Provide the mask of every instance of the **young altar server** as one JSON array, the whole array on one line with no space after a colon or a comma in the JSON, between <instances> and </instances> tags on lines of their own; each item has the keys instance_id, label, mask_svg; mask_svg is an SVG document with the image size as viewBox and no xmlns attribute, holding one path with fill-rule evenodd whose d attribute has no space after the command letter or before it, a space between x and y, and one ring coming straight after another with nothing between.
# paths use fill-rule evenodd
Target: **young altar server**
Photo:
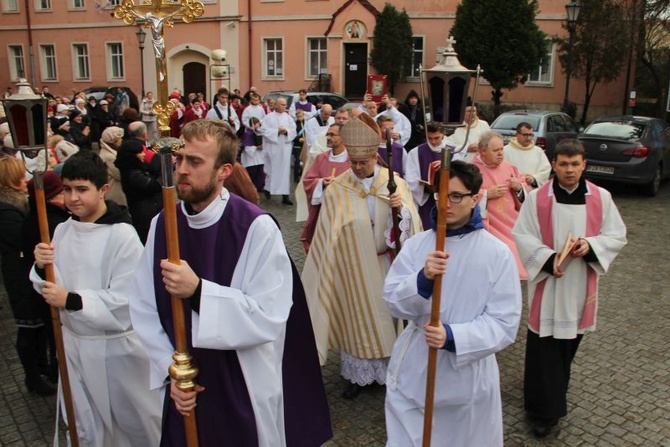
<instances>
[{"instance_id":1,"label":"young altar server","mask_svg":"<svg viewBox=\"0 0 670 447\"><path fill-rule=\"evenodd\" d=\"M520 321L521 293L514 256L507 246L485 230L477 204L482 180L479 170L475 165L455 160L451 165L448 200L446 251L436 251L436 208L433 209L433 228L408 239L391 267L384 285L384 298L393 316L410 322L395 344L387 372L386 421L388 438L387 447L422 446L428 353L429 347L438 349L433 424L432 445L467 446L503 446L503 427L499 375L495 354L514 342ZM433 285L436 275L443 275L439 327L429 326ZM434 190L439 191L438 180Z\"/></svg>"},{"instance_id":2,"label":"young altar server","mask_svg":"<svg viewBox=\"0 0 670 447\"><path fill-rule=\"evenodd\" d=\"M35 265L29 275L35 287L49 305L59 308L79 443L83 447L116 446L155 446L160 442L161 393L149 389L149 361L131 325L128 307L129 300L128 285L143 249L126 208L104 199L109 187L106 165L98 155L90 152L79 152L67 160L62 171L65 204L74 216L57 226L51 244L40 243L35 248ZM45 281L44 266L54 264L56 283Z\"/></svg>"}]
</instances>

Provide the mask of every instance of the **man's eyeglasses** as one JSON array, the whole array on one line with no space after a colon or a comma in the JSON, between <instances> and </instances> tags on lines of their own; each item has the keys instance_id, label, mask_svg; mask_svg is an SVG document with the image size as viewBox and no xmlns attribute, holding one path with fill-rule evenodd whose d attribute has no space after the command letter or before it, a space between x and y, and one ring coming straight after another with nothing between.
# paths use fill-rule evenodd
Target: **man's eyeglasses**
<instances>
[{"instance_id":1,"label":"man's eyeglasses","mask_svg":"<svg viewBox=\"0 0 670 447\"><path fill-rule=\"evenodd\" d=\"M533 137L534 135L534 133L519 133L519 135L526 137Z\"/></svg>"},{"instance_id":2,"label":"man's eyeglasses","mask_svg":"<svg viewBox=\"0 0 670 447\"><path fill-rule=\"evenodd\" d=\"M461 203L464 197L468 196L472 196L475 194L473 193L466 193L452 192L448 194L448 198L449 202L453 204L457 204ZM438 201L438 195L436 192L434 195L435 200Z\"/></svg>"}]
</instances>

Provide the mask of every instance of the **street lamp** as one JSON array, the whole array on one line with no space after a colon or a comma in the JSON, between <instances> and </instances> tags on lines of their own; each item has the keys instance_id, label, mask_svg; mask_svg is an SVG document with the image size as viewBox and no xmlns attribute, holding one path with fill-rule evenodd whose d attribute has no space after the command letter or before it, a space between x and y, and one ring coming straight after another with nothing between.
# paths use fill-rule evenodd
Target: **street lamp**
<instances>
[{"instance_id":1,"label":"street lamp","mask_svg":"<svg viewBox=\"0 0 670 447\"><path fill-rule=\"evenodd\" d=\"M146 32L142 28L141 24L138 30L135 34L136 35L140 51L141 69L141 86L142 98L146 97L145 96L144 68L143 55L144 45L146 37Z\"/></svg>"},{"instance_id":2,"label":"street lamp","mask_svg":"<svg viewBox=\"0 0 670 447\"><path fill-rule=\"evenodd\" d=\"M574 39L575 27L579 14L582 5L578 2L573 0L565 6L567 13L567 22L569 35L568 54L568 60L566 70L566 80L565 93L562 110L567 113L569 109L570 102L569 101L569 87L571 75L572 54Z\"/></svg>"}]
</instances>

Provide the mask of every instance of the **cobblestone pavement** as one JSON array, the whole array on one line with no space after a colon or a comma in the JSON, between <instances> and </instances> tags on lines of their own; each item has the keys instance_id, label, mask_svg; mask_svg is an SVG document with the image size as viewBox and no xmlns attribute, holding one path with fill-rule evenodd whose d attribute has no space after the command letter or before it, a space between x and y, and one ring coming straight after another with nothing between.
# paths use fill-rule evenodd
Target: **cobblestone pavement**
<instances>
[{"instance_id":1,"label":"cobblestone pavement","mask_svg":"<svg viewBox=\"0 0 670 447\"><path fill-rule=\"evenodd\" d=\"M666 183L657 197L647 198L623 189L613 189L613 195L627 225L629 243L601 282L599 319L597 331L585 337L575 360L569 396L569 415L560 422L558 429L543 441L533 439L524 415L522 390L525 331L523 322L516 343L498 355L504 411L505 445L510 447L525 446L670 446L670 342L667 335L670 331L670 243L670 184ZM23 385L23 373L14 347L15 331L3 287L0 299L0 366L5 378L0 383L0 446L48 446L53 438L55 413L55 398L42 398L28 393ZM339 397L345 383L339 376L338 355L332 351L323 373L335 436L326 447L383 446L386 439L384 417L384 387L376 386L364 391L354 402ZM261 205L275 215L281 223L288 247L300 270L305 261L298 237L302 226L294 222L294 208L279 204L279 196L269 200L263 199Z\"/></svg>"}]
</instances>

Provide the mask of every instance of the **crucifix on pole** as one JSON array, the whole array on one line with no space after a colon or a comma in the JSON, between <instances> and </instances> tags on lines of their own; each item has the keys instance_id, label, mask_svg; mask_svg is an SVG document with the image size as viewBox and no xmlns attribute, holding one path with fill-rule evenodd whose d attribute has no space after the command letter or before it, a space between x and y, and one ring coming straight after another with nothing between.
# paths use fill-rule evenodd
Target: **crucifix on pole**
<instances>
[{"instance_id":1,"label":"crucifix on pole","mask_svg":"<svg viewBox=\"0 0 670 447\"><path fill-rule=\"evenodd\" d=\"M121 4L114 9L114 16L118 19L122 19L126 25L133 25L138 21L150 30L156 66L158 100L151 109L157 116L161 138L153 147L159 150L164 141L169 140L169 120L175 109L175 105L168 101L168 77L164 35L165 27L173 27L175 17L180 17L185 23L189 23L204 13L203 4L195 0L183 0L179 3L175 3L170 0L141 0L141 5L135 5L134 0L123 0ZM192 364L192 358L188 351L188 336L186 332L186 316L183 301L173 295L171 299L172 320L174 328L174 362L169 368L169 374L178 389L191 392L195 386L195 381L198 371ZM163 209L168 260L174 264L180 264L180 255L173 176L172 156L169 150L165 153L161 152L161 157L163 176ZM195 412L191 412L188 416L184 416L184 428L187 447L198 447L198 438Z\"/></svg>"},{"instance_id":2,"label":"crucifix on pole","mask_svg":"<svg viewBox=\"0 0 670 447\"><path fill-rule=\"evenodd\" d=\"M204 13L204 7L201 2L194 0L183 0L179 3L175 3L168 0L140 0L140 4L136 5L134 0L123 0L114 10L114 17L122 20L127 25L133 25L138 21L150 30L157 75L157 88L158 98L152 109L157 117L161 137L169 137L169 120L176 108L168 99L168 87L167 60L165 56L165 47L164 32L166 27L174 27L174 18L180 18L185 23L189 23Z\"/></svg>"}]
</instances>

